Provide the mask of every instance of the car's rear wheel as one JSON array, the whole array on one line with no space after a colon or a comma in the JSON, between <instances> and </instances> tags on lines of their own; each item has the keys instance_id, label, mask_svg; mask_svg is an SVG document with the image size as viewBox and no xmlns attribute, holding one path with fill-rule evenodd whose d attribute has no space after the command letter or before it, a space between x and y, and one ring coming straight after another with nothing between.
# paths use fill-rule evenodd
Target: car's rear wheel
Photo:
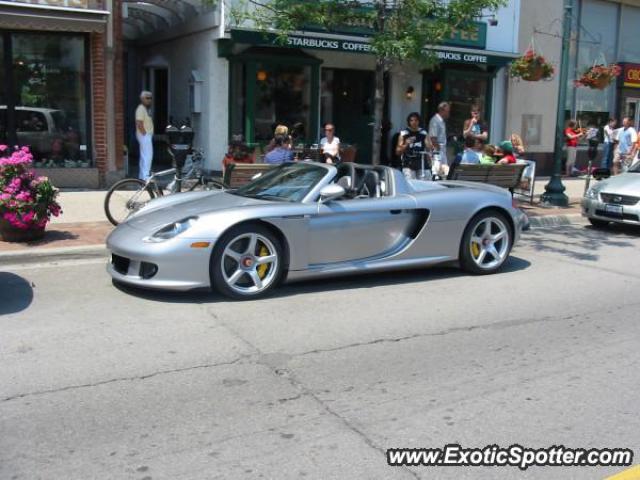
<instances>
[{"instance_id":1,"label":"car's rear wheel","mask_svg":"<svg viewBox=\"0 0 640 480\"><path fill-rule=\"evenodd\" d=\"M253 224L235 226L224 234L218 242L211 259L210 271L213 288L225 296L236 299L245 299L261 297L271 291L279 282L283 267L283 250L280 240L267 228L261 225Z\"/></svg>"},{"instance_id":2,"label":"car's rear wheel","mask_svg":"<svg viewBox=\"0 0 640 480\"><path fill-rule=\"evenodd\" d=\"M591 225L597 228L603 229L608 227L610 223L609 221L602 220L593 218L589 218L589 223L590 221Z\"/></svg>"},{"instance_id":3,"label":"car's rear wheel","mask_svg":"<svg viewBox=\"0 0 640 480\"><path fill-rule=\"evenodd\" d=\"M513 244L512 232L509 223L504 214L493 210L478 213L468 224L463 237L460 249L460 262L463 269L474 274L490 274L496 272L502 267L509 255Z\"/></svg>"}]
</instances>

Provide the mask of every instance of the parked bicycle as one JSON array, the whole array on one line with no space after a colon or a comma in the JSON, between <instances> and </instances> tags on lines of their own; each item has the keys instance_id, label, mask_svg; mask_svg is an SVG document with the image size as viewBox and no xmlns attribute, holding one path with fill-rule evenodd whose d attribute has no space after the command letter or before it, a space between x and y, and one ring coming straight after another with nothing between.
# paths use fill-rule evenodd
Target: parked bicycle
<instances>
[{"instance_id":1,"label":"parked bicycle","mask_svg":"<svg viewBox=\"0 0 640 480\"><path fill-rule=\"evenodd\" d=\"M190 157L188 157L182 170L182 176L178 177L176 168L169 169L154 173L145 181L133 178L124 179L114 184L107 193L104 203L105 214L110 222L114 225L118 225L153 199L159 197L180 192L188 192L201 190L224 189L224 184L218 180L203 174L204 156L202 150L194 150ZM173 174L173 180L164 186L160 180Z\"/></svg>"}]
</instances>

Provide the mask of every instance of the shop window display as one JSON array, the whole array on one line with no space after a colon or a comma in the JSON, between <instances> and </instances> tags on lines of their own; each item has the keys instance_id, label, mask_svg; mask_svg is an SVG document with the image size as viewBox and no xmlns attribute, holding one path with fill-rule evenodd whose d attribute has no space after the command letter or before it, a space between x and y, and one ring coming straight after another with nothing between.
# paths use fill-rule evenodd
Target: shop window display
<instances>
[{"instance_id":1,"label":"shop window display","mask_svg":"<svg viewBox=\"0 0 640 480\"><path fill-rule=\"evenodd\" d=\"M86 93L88 82L85 59L86 53L86 40L84 35L25 33L13 33L3 35L5 42L8 36L11 43L9 69L4 75L11 75L12 92L4 92L5 97L11 95L11 101L0 102L0 136L4 126L6 139L29 147L34 156L34 166L39 167L90 167L91 163L88 154L88 122ZM13 125L10 132L8 125Z\"/></svg>"}]
</instances>

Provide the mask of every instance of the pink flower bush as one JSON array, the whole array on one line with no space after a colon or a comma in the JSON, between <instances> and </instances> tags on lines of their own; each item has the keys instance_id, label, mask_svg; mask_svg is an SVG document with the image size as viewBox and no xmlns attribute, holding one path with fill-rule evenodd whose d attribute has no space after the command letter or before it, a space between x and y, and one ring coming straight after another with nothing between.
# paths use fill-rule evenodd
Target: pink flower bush
<instances>
[{"instance_id":1,"label":"pink flower bush","mask_svg":"<svg viewBox=\"0 0 640 480\"><path fill-rule=\"evenodd\" d=\"M31 167L33 159L28 147L16 147L12 149L5 145L0 145L0 217L16 228L23 230L43 229L52 216L58 216L61 212L60 206L56 201L58 192L46 177L36 177Z\"/></svg>"}]
</instances>

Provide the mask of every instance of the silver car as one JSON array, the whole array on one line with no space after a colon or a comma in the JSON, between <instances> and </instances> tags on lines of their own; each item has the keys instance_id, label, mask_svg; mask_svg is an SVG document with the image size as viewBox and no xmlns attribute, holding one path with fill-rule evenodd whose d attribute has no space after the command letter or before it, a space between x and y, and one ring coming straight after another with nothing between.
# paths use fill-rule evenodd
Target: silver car
<instances>
[{"instance_id":1,"label":"silver car","mask_svg":"<svg viewBox=\"0 0 640 480\"><path fill-rule=\"evenodd\" d=\"M526 221L526 216L512 205L511 193L503 189L478 183L407 181L398 171L388 167L375 167L345 163L336 166L318 163L303 162L284 164L266 172L248 184L235 190L185 193L153 200L117 227L106 240L112 256L107 268L114 281L141 287L183 290L201 287L212 287L227 296L237 299L255 298L268 292L282 281L293 281L317 277L406 268L420 268L457 260L465 270L477 274L494 273L503 266Z\"/></svg>"},{"instance_id":2,"label":"silver car","mask_svg":"<svg viewBox=\"0 0 640 480\"><path fill-rule=\"evenodd\" d=\"M640 225L640 162L636 162L627 172L593 184L587 191L582 201L582 213L595 227L605 227L612 222L636 225Z\"/></svg>"}]
</instances>

